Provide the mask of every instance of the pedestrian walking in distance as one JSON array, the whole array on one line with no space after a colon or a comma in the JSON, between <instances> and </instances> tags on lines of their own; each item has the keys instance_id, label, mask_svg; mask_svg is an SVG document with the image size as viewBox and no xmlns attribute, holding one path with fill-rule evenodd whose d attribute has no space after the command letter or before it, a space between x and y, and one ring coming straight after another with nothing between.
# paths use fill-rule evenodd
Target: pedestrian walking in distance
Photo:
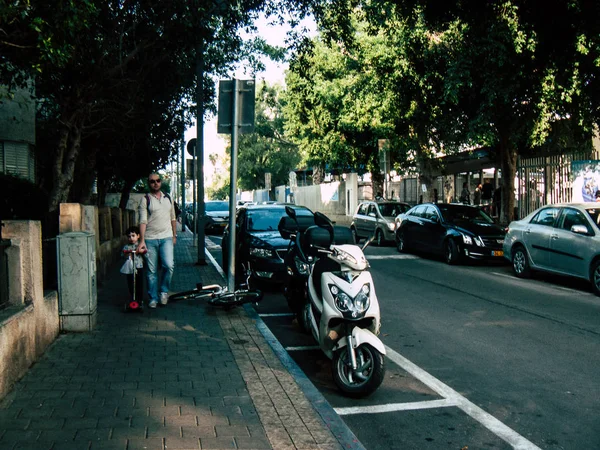
<instances>
[{"instance_id":1,"label":"pedestrian walking in distance","mask_svg":"<svg viewBox=\"0 0 600 450\"><path fill-rule=\"evenodd\" d=\"M146 259L147 266L146 268L148 287L149 308L156 308L159 301L163 305L167 305L169 292L174 269L174 246L177 240L176 227L176 217L174 203L168 194L161 192L161 186L162 180L159 174L153 173L148 176L149 192L141 199L138 210L139 214L140 232L139 250L147 250Z\"/></svg>"},{"instance_id":2,"label":"pedestrian walking in distance","mask_svg":"<svg viewBox=\"0 0 600 450\"><path fill-rule=\"evenodd\" d=\"M463 188L461 192L459 199L460 202L466 204L470 204L470 192L468 188L468 184L469 183L465 182L463 184Z\"/></svg>"}]
</instances>

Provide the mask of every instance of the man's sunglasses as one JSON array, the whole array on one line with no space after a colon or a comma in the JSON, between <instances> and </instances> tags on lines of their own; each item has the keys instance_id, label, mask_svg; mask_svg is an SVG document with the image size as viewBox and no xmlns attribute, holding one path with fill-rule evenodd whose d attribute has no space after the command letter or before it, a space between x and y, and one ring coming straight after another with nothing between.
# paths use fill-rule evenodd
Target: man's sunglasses
<instances>
[{"instance_id":1,"label":"man's sunglasses","mask_svg":"<svg viewBox=\"0 0 600 450\"><path fill-rule=\"evenodd\" d=\"M161 179L151 179L150 178L149 183L153 184L156 183L160 183L161 181Z\"/></svg>"}]
</instances>

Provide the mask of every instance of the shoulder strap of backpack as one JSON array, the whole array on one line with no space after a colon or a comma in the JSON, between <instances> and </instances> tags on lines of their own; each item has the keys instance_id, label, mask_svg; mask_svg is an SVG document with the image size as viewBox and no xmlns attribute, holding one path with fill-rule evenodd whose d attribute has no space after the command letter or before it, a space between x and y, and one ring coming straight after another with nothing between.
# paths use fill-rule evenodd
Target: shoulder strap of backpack
<instances>
[{"instance_id":1,"label":"shoulder strap of backpack","mask_svg":"<svg viewBox=\"0 0 600 450\"><path fill-rule=\"evenodd\" d=\"M147 203L147 211L149 217L151 215L150 206L150 197L148 193L146 193L145 196ZM165 193L162 194L172 203L172 200L169 194Z\"/></svg>"}]
</instances>

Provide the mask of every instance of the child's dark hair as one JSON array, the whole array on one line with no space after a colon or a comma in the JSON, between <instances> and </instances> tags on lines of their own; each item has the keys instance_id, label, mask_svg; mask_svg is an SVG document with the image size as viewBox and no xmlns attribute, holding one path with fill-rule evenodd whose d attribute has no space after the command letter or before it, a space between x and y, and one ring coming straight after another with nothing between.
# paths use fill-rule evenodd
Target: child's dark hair
<instances>
[{"instance_id":1,"label":"child's dark hair","mask_svg":"<svg viewBox=\"0 0 600 450\"><path fill-rule=\"evenodd\" d=\"M140 230L138 226L131 226L125 230L125 234L126 236L130 234L130 233L134 233L138 235L140 235Z\"/></svg>"}]
</instances>

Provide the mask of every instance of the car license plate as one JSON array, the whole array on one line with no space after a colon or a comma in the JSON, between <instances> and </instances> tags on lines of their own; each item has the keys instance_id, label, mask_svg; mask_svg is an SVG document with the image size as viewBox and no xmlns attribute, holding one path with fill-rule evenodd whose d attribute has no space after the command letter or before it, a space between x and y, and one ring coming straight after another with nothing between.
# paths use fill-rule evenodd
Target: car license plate
<instances>
[{"instance_id":1,"label":"car license plate","mask_svg":"<svg viewBox=\"0 0 600 450\"><path fill-rule=\"evenodd\" d=\"M503 251L492 251L492 256L503 256Z\"/></svg>"}]
</instances>

